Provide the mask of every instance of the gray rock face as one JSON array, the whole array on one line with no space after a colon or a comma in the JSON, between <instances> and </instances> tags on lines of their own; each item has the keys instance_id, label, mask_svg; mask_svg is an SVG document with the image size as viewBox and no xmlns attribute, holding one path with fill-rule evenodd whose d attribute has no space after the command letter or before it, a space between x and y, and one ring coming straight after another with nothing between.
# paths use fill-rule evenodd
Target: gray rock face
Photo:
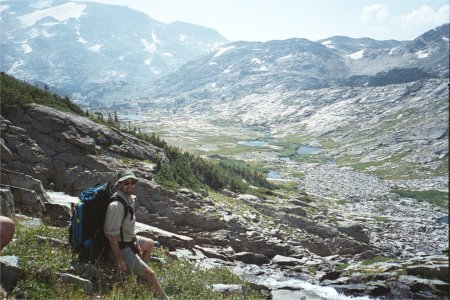
<instances>
[{"instance_id":1,"label":"gray rock face","mask_svg":"<svg viewBox=\"0 0 450 300\"><path fill-rule=\"evenodd\" d=\"M48 202L48 197L46 194L40 181L24 174L15 172L3 168L0 172L0 178L2 187L8 188L12 193L14 200L14 208L16 213L23 213L32 216L41 217L45 210L44 204Z\"/></svg>"},{"instance_id":2,"label":"gray rock face","mask_svg":"<svg viewBox=\"0 0 450 300\"><path fill-rule=\"evenodd\" d=\"M2 159L2 164L14 170L28 171L31 164L47 170L40 173L40 169L30 172L34 177L42 181L43 185L48 188L51 183L55 189L71 194L77 194L94 182L112 180L115 175L115 169L118 163L110 160L117 154L133 159L157 161L166 159L161 149L150 144L105 126L100 125L82 117L67 113L60 112L48 107L36 105L31 108L25 110L18 108L10 110L6 116L8 119L2 119L2 129L5 133L4 145L14 153L18 151L15 147L17 138L13 133L18 127L26 143L20 144L31 152L27 157L34 157L34 162L16 155Z\"/></svg>"},{"instance_id":3,"label":"gray rock face","mask_svg":"<svg viewBox=\"0 0 450 300\"><path fill-rule=\"evenodd\" d=\"M359 224L355 222L351 222L348 221L339 223L337 227L338 231L342 232L358 241L362 242L363 243L369 243L369 237L366 232L363 231L363 227Z\"/></svg>"},{"instance_id":4,"label":"gray rock face","mask_svg":"<svg viewBox=\"0 0 450 300\"><path fill-rule=\"evenodd\" d=\"M269 258L264 255L256 253L246 252L240 252L233 255L232 258L235 260L241 261L248 264L253 264L260 265L268 263L270 261Z\"/></svg>"},{"instance_id":5,"label":"gray rock face","mask_svg":"<svg viewBox=\"0 0 450 300\"><path fill-rule=\"evenodd\" d=\"M436 278L445 282L448 282L449 278L449 272L448 265L438 265L432 264L434 265L423 265L409 266L406 270L408 275L418 276L422 278L427 278L431 279Z\"/></svg>"},{"instance_id":6,"label":"gray rock face","mask_svg":"<svg viewBox=\"0 0 450 300\"><path fill-rule=\"evenodd\" d=\"M13 195L10 190L1 188L3 189L0 189L0 215L5 216L10 218L14 218L15 212L15 206L14 199Z\"/></svg>"}]
</instances>

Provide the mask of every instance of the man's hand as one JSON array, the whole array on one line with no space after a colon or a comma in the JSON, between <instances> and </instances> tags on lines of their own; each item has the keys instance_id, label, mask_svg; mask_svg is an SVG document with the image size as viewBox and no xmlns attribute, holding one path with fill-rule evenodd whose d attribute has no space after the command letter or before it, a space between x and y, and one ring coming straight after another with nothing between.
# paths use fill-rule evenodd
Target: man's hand
<instances>
[{"instance_id":1,"label":"man's hand","mask_svg":"<svg viewBox=\"0 0 450 300\"><path fill-rule=\"evenodd\" d=\"M126 262L122 259L120 259L116 262L117 268L119 271L119 272L123 273L127 273L128 269Z\"/></svg>"},{"instance_id":2,"label":"man's hand","mask_svg":"<svg viewBox=\"0 0 450 300\"><path fill-rule=\"evenodd\" d=\"M135 243L137 251L138 251L137 253L142 259L143 252L139 244L140 243L136 241L136 243Z\"/></svg>"}]
</instances>

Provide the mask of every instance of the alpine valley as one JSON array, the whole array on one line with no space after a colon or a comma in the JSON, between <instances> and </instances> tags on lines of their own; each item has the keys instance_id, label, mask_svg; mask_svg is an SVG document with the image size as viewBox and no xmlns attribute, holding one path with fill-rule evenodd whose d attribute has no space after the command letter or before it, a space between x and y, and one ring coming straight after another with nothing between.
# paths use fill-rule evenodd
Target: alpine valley
<instances>
[{"instance_id":1,"label":"alpine valley","mask_svg":"<svg viewBox=\"0 0 450 300\"><path fill-rule=\"evenodd\" d=\"M17 218L35 217L46 219L53 226L65 227L70 217L68 206L83 189L100 181L111 180L119 169L132 168L140 179L136 193L138 197L136 212L140 234L151 237L178 259L188 259L205 268L224 266L247 281L260 297L278 299L342 299L350 297L389 299L448 299L448 251L449 23L438 26L409 41L380 40L335 36L313 41L300 38L262 42L229 42L214 29L178 22L165 24L127 7L88 2L52 1L0 1L2 98L1 127L1 180L2 214L16 210ZM240 183L216 188L209 183L216 173L202 173L193 182L180 177L169 185L161 179L163 166L168 163L195 173L202 166L230 166ZM71 112L57 110L37 101L52 94L66 105L70 99L82 108ZM245 287L225 286L221 298L234 299L245 297ZM242 166L264 174L265 187L243 175ZM167 279L162 288L171 286L174 299L182 298L181 287ZM197 164L177 163L177 155L193 160ZM3 269L15 269L0 259Z\"/></svg>"}]
</instances>

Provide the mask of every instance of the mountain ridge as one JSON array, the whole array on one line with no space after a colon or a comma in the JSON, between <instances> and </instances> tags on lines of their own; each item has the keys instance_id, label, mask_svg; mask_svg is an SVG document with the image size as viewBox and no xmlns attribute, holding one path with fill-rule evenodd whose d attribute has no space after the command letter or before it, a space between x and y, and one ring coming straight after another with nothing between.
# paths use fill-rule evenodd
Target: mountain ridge
<instances>
[{"instance_id":1,"label":"mountain ridge","mask_svg":"<svg viewBox=\"0 0 450 300\"><path fill-rule=\"evenodd\" d=\"M420 69L423 76L414 76L404 82L437 77L443 78L448 76L448 43L444 43L448 32L449 24L445 24L423 34L411 42L385 41L378 41L371 39L355 39L344 37L345 43L336 45L324 42L339 39L335 38L323 39L321 43L297 38L264 42L232 42L217 48L214 52L207 54L187 63L171 73L153 82L149 92L152 98L166 92L168 97L200 88L208 90L207 85L224 78L216 84L222 87L235 83L249 81L249 86L259 85L262 91L268 91L278 87L283 84L297 90L314 89L345 85L352 86L351 76L365 76L366 80L358 86L370 85L369 81L377 76L382 76L382 72L409 69ZM362 40L369 41L377 47L370 48L360 44ZM425 44L420 44L425 40L429 41ZM230 74L236 76L230 79ZM253 67L259 65L260 69Z\"/></svg>"},{"instance_id":2,"label":"mountain ridge","mask_svg":"<svg viewBox=\"0 0 450 300\"><path fill-rule=\"evenodd\" d=\"M1 64L2 70L23 80L45 82L50 86L62 91L76 100L87 101L106 101L110 98L115 99L125 99L162 74L169 72L197 55L208 52L217 45L226 41L217 31L200 26L183 23L165 24L151 18L143 13L124 6L107 5L91 2L73 2L61 0L53 2L52 6L37 9L28 2L2 2L3 6L1 14L2 38L1 45L2 49Z\"/></svg>"}]
</instances>

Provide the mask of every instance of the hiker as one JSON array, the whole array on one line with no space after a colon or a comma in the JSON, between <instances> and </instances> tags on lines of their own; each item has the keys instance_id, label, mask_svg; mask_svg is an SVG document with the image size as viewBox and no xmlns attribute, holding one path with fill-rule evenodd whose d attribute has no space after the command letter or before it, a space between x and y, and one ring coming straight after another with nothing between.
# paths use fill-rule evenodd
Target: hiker
<instances>
[{"instance_id":1,"label":"hiker","mask_svg":"<svg viewBox=\"0 0 450 300\"><path fill-rule=\"evenodd\" d=\"M9 218L4 216L0 216L0 251L7 245L10 243L14 235L15 229L15 225L12 219Z\"/></svg>"},{"instance_id":2,"label":"hiker","mask_svg":"<svg viewBox=\"0 0 450 300\"><path fill-rule=\"evenodd\" d=\"M128 212L124 219L124 209L123 204L118 201L112 201L109 205L106 214L104 229L105 235L109 242L111 250L115 260L116 266L119 272L127 273L130 271L139 276L149 283L154 292L164 299L169 299L161 287L157 280L155 272L147 265L153 248L153 240L135 235L135 224L136 218L134 213L136 196L134 194L136 184L138 180L132 171L128 170L118 172L116 185L117 191L112 197L120 197L124 199L128 205Z\"/></svg>"}]
</instances>

